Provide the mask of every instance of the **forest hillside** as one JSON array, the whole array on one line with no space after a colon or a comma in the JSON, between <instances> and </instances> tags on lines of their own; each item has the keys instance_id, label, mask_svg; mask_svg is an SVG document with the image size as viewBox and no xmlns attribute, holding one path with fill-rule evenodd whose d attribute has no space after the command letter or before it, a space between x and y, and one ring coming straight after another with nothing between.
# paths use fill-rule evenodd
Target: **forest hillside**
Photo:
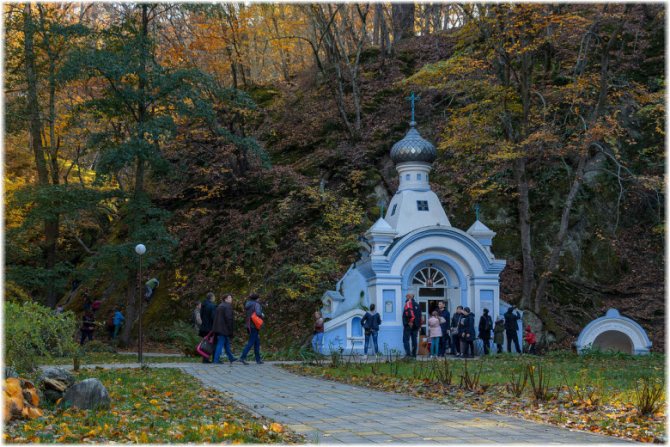
<instances>
[{"instance_id":1,"label":"forest hillside","mask_svg":"<svg viewBox=\"0 0 670 447\"><path fill-rule=\"evenodd\" d=\"M480 219L496 233L492 251L508 262L502 276L501 298L537 315L554 347L569 347L584 325L613 307L638 321L648 332L655 350L664 350L665 17L664 5L625 4L553 5L390 5L380 4L331 5L21 5L6 5L5 133L5 298L35 301L81 312L85 292L102 300L104 314L120 304L132 324L138 318L136 243L147 245L141 282L155 276L161 282L143 317L151 339L165 340L175 321L189 322L193 307L208 291L233 293L239 311L245 295L258 290L267 309L270 346L304 345L311 334L311 317L322 297L358 257L359 237L378 218L399 184L389 150L409 130L409 92L417 92L416 120L422 136L439 147L431 182L453 226L466 229L475 221L474 204L480 205ZM135 335L136 325L127 323L122 339L129 344Z\"/></svg>"}]
</instances>

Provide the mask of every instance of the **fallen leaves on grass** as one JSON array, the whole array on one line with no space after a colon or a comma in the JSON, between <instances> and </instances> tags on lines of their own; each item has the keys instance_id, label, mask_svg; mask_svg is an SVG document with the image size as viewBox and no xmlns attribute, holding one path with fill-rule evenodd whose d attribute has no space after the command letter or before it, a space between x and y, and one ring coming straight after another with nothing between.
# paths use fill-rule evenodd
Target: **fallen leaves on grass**
<instances>
[{"instance_id":1,"label":"fallen leaves on grass","mask_svg":"<svg viewBox=\"0 0 670 447\"><path fill-rule=\"evenodd\" d=\"M210 389L204 389L190 376L177 370L166 369L134 370L89 370L79 373L79 378L98 377L107 388L112 399L112 409L97 411L72 408L64 409L53 408L43 417L26 423L6 425L5 441L9 443L106 443L110 442L131 443L259 443L263 444L304 442L301 437L285 430L281 425L252 415L242 409L221 393Z\"/></svg>"},{"instance_id":2,"label":"fallen leaves on grass","mask_svg":"<svg viewBox=\"0 0 670 447\"><path fill-rule=\"evenodd\" d=\"M557 398L546 402L538 403L526 392L518 398L509 393L504 385L489 385L485 392L465 390L455 385L444 385L438 382L419 378L396 377L381 373L365 375L352 374L345 377L339 374L334 374L329 367L318 367L303 365L281 365L287 369L296 373L392 392L436 400L455 408L486 411L506 415L517 415L529 420L538 421L573 429L587 431L645 442L665 443L665 416L663 409L652 416L640 416L631 403L625 403L615 399L605 404L595 405L590 400L582 401L571 401L569 393L559 390Z\"/></svg>"}]
</instances>

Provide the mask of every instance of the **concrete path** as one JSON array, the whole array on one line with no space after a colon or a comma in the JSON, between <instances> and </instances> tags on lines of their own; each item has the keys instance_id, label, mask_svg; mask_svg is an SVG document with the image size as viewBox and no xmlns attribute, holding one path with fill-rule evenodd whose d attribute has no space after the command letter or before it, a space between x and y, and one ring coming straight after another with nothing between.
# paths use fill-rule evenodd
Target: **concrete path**
<instances>
[{"instance_id":1,"label":"concrete path","mask_svg":"<svg viewBox=\"0 0 670 447\"><path fill-rule=\"evenodd\" d=\"M566 429L516 418L476 411L454 410L443 404L388 392L377 391L341 383L296 375L268 362L262 365L251 363L247 366L237 363L232 366L191 363L146 363L153 368L177 368L199 379L203 385L226 393L253 412L281 423L295 431L305 435L308 443L331 444L342 443L359 444L363 443L456 444L478 443L551 444L617 443L626 442L621 439ZM125 364L83 365L82 368L139 368L139 363Z\"/></svg>"}]
</instances>

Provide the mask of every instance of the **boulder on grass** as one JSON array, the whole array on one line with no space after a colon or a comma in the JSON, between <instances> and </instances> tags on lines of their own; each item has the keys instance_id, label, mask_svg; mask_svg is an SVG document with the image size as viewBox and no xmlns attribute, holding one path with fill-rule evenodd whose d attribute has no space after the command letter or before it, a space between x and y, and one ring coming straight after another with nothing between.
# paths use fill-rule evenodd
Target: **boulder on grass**
<instances>
[{"instance_id":1,"label":"boulder on grass","mask_svg":"<svg viewBox=\"0 0 670 447\"><path fill-rule=\"evenodd\" d=\"M39 382L43 382L47 379L55 380L62 383L66 385L66 388L74 384L75 380L74 375L65 369L57 367L47 367L43 368L39 378Z\"/></svg>"},{"instance_id":2,"label":"boulder on grass","mask_svg":"<svg viewBox=\"0 0 670 447\"><path fill-rule=\"evenodd\" d=\"M91 378L82 381L68 388L64 395L60 405L64 407L74 407L82 409L90 409L109 408L111 404L109 393L99 379Z\"/></svg>"}]
</instances>

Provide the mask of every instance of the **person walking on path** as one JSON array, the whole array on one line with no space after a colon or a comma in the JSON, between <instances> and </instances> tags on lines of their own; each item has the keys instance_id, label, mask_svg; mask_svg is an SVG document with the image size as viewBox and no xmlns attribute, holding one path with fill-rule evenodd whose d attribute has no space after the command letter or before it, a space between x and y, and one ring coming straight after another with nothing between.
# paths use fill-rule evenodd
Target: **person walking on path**
<instances>
[{"instance_id":1,"label":"person walking on path","mask_svg":"<svg viewBox=\"0 0 670 447\"><path fill-rule=\"evenodd\" d=\"M316 311L314 315L315 321L313 333L312 343L312 347L315 353L322 354L322 348L324 332L324 321L320 312Z\"/></svg>"},{"instance_id":2,"label":"person walking on path","mask_svg":"<svg viewBox=\"0 0 670 447\"><path fill-rule=\"evenodd\" d=\"M474 342L475 336L474 313L471 313L469 306L463 309L463 316L459 323L459 337L461 341L461 356L464 358L474 358Z\"/></svg>"},{"instance_id":3,"label":"person walking on path","mask_svg":"<svg viewBox=\"0 0 670 447\"><path fill-rule=\"evenodd\" d=\"M230 342L233 336L234 328L234 323L232 303L233 299L232 294L225 294L222 303L216 309L212 329L217 336L216 347L214 353L213 363L221 363L220 358L221 354L224 349L229 361L231 364L237 360L231 352Z\"/></svg>"},{"instance_id":4,"label":"person walking on path","mask_svg":"<svg viewBox=\"0 0 670 447\"><path fill-rule=\"evenodd\" d=\"M209 292L206 297L202 302L200 311L200 315L202 323L200 327L199 334L200 337L204 337L208 335L212 330L212 329L216 307L214 303L215 296L213 292ZM202 363L211 363L210 359L203 357Z\"/></svg>"},{"instance_id":5,"label":"person walking on path","mask_svg":"<svg viewBox=\"0 0 670 447\"><path fill-rule=\"evenodd\" d=\"M257 364L263 364L260 353L260 328L257 328L252 319L252 315L255 313L257 317L264 319L265 317L263 313L261 304L258 302L259 296L255 293L249 294L249 297L245 304L245 322L247 330L249 334L249 341L243 350L239 360L245 365L249 365L246 361L246 356L253 346L255 358Z\"/></svg>"},{"instance_id":6,"label":"person walking on path","mask_svg":"<svg viewBox=\"0 0 670 447\"><path fill-rule=\"evenodd\" d=\"M376 306L374 303L370 305L370 311L366 313L361 321L361 325L363 326L365 334L364 354L363 359L367 359L368 348L370 344L371 338L374 345L374 349L375 355L379 355L378 340L378 335L379 327L382 322L380 315L376 311Z\"/></svg>"},{"instance_id":7,"label":"person walking on path","mask_svg":"<svg viewBox=\"0 0 670 447\"><path fill-rule=\"evenodd\" d=\"M513 341L517 353L521 353L518 336L518 320L521 318L518 312L513 312L515 308L514 306L510 306L504 315L505 321L505 329L507 340L507 352L511 352L511 345Z\"/></svg>"},{"instance_id":8,"label":"person walking on path","mask_svg":"<svg viewBox=\"0 0 670 447\"><path fill-rule=\"evenodd\" d=\"M436 358L439 353L439 349L440 341L442 337L442 330L441 323L444 319L439 316L439 313L436 309L428 320L429 333L429 337L431 341L430 354L430 358Z\"/></svg>"},{"instance_id":9,"label":"person walking on path","mask_svg":"<svg viewBox=\"0 0 670 447\"><path fill-rule=\"evenodd\" d=\"M458 357L462 356L461 350L459 332L460 322L463 317L463 306L459 305L456 309L451 321L452 348L452 354Z\"/></svg>"},{"instance_id":10,"label":"person walking on path","mask_svg":"<svg viewBox=\"0 0 670 447\"><path fill-rule=\"evenodd\" d=\"M93 339L93 334L95 327L95 318L93 312L89 310L85 312L82 320L80 345L83 346L87 337L91 342Z\"/></svg>"},{"instance_id":11,"label":"person walking on path","mask_svg":"<svg viewBox=\"0 0 670 447\"><path fill-rule=\"evenodd\" d=\"M531 327L530 325L527 325L525 329L524 340L527 343L528 347L527 353L535 355L536 353L536 335L532 332Z\"/></svg>"},{"instance_id":12,"label":"person walking on path","mask_svg":"<svg viewBox=\"0 0 670 447\"><path fill-rule=\"evenodd\" d=\"M440 301L438 304L438 315L441 319L445 319L443 323L441 323L442 336L440 339L439 351L438 355L441 357L445 356L447 349L451 349L451 345L450 322L451 318L450 313L446 307L445 301Z\"/></svg>"},{"instance_id":13,"label":"person walking on path","mask_svg":"<svg viewBox=\"0 0 670 447\"><path fill-rule=\"evenodd\" d=\"M113 319L113 328L114 326L113 332L112 339L116 339L120 330L120 329L123 324L125 320L125 318L122 313L119 307L116 307L114 312Z\"/></svg>"},{"instance_id":14,"label":"person walking on path","mask_svg":"<svg viewBox=\"0 0 670 447\"><path fill-rule=\"evenodd\" d=\"M405 353L405 358L416 358L418 346L418 335L422 319L420 307L414 299L414 294L408 293L406 296L406 300L402 316L403 330L403 342ZM410 339L411 341L411 350L410 347Z\"/></svg>"},{"instance_id":15,"label":"person walking on path","mask_svg":"<svg viewBox=\"0 0 670 447\"><path fill-rule=\"evenodd\" d=\"M503 352L504 333L505 331L504 323L504 319L500 316L499 316L496 321L493 332L494 332L493 341L497 348L497 353L499 354Z\"/></svg>"},{"instance_id":16,"label":"person walking on path","mask_svg":"<svg viewBox=\"0 0 670 447\"><path fill-rule=\"evenodd\" d=\"M485 355L489 354L489 350L491 337L491 333L493 328L493 322L491 317L487 308L483 308L483 314L480 318L478 326L479 336L483 343L484 353Z\"/></svg>"}]
</instances>

